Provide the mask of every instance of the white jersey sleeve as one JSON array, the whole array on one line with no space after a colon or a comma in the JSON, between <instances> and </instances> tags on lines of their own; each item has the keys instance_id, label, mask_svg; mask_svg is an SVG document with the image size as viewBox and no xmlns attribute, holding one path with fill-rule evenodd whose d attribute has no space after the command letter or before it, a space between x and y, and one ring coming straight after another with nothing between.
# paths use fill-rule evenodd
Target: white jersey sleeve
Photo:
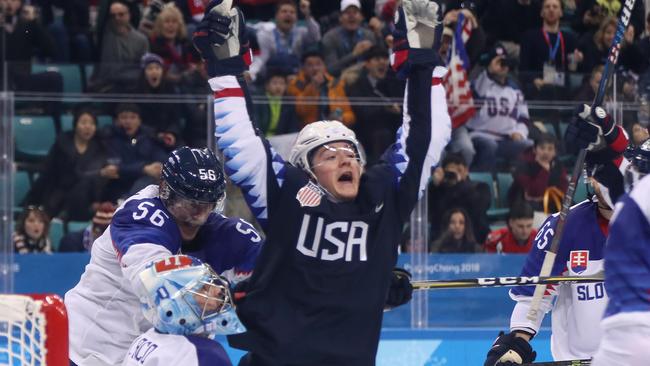
<instances>
[{"instance_id":1,"label":"white jersey sleeve","mask_svg":"<svg viewBox=\"0 0 650 366\"><path fill-rule=\"evenodd\" d=\"M172 365L193 366L231 366L231 363L223 347L217 342L203 337L162 334L152 328L137 338L131 345L122 363L122 366L168 366Z\"/></svg>"},{"instance_id":2,"label":"white jersey sleeve","mask_svg":"<svg viewBox=\"0 0 650 366\"><path fill-rule=\"evenodd\" d=\"M123 203L116 212L112 222L104 233L93 243L90 262L86 267L78 284L65 294L65 303L69 317L70 359L79 365L115 365L120 364L125 353L132 341L151 326L142 313L139 298L140 294L137 276L148 262L179 252L181 241L177 226L171 220L157 197L158 191L157 186L149 186Z\"/></svg>"}]
</instances>

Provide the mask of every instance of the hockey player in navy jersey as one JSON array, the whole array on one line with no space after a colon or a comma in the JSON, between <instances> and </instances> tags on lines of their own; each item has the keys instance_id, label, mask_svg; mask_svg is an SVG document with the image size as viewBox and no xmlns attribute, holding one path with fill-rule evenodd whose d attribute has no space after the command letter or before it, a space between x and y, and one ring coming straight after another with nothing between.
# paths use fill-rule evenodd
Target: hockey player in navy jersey
<instances>
[{"instance_id":1,"label":"hockey player in navy jersey","mask_svg":"<svg viewBox=\"0 0 650 366\"><path fill-rule=\"evenodd\" d=\"M230 366L231 362L222 346L214 340L214 336L240 333L246 330L237 317L228 281L214 272L211 267L194 257L183 255L176 255L152 262L138 277L146 293L141 299L147 318L154 326L133 342L124 359L122 366Z\"/></svg>"},{"instance_id":2,"label":"hockey player in navy jersey","mask_svg":"<svg viewBox=\"0 0 650 366\"><path fill-rule=\"evenodd\" d=\"M608 227L616 197L623 193L623 178L618 168L622 160L622 154L627 146L627 138L623 130L599 106L592 110L588 105L583 105L568 128L565 139L566 145L575 148L587 148L587 171L595 194L593 198L577 204L570 209L551 275L592 276L603 271L603 259L605 244L609 232ZM552 310L552 326L551 351L555 361L591 358L596 352L601 336L598 324L607 303L607 295L603 282L572 284L548 287L535 320L527 319L535 286L522 286L513 288L510 292L511 298L517 302L511 316L510 333L499 336L487 356L485 366L505 366L532 362L536 355L529 342L539 330L544 314ZM547 219L540 228L520 276L538 276L545 256L545 250L549 249L559 217L557 213Z\"/></svg>"},{"instance_id":3,"label":"hockey player in navy jersey","mask_svg":"<svg viewBox=\"0 0 650 366\"><path fill-rule=\"evenodd\" d=\"M247 329L246 333L227 337L231 346L249 351L239 365L315 365L360 366L374 365L383 315L391 283L404 290L401 299L393 299L399 304L409 299L408 276L394 276L391 271L396 262L401 231L449 139L451 126L441 79L447 73L435 51L440 35L438 4L424 0L406 0L398 11L393 65L407 80L403 122L396 141L385 153L378 164L367 169L355 133L337 121L317 121L308 125L300 132L287 163L274 151L252 122L247 107L248 93L238 76L245 70L245 43L240 14L226 6L219 14L231 14L233 30L221 47L205 40L211 32L202 31L195 33L194 42L208 64L209 82L215 96L214 107L217 143L226 158L226 171L234 182L242 188L250 208L264 229L267 239L250 280L246 296L238 304L238 315ZM215 21L209 9L203 23Z\"/></svg>"},{"instance_id":4,"label":"hockey player in navy jersey","mask_svg":"<svg viewBox=\"0 0 650 366\"><path fill-rule=\"evenodd\" d=\"M93 244L90 261L78 284L64 295L69 317L71 363L79 366L120 365L132 341L152 326L145 318L140 308L139 298L147 294L139 283L138 275L150 261L180 253L192 254L209 264L219 273L228 272L234 282L250 274L261 245L261 238L249 224L241 220L227 218L221 215L225 196L225 181L221 164L210 150L182 147L172 152L164 163L161 184L147 187L125 201L116 211L108 228Z\"/></svg>"},{"instance_id":5,"label":"hockey player in navy jersey","mask_svg":"<svg viewBox=\"0 0 650 366\"><path fill-rule=\"evenodd\" d=\"M605 284L610 298L601 324L602 336L601 343L592 361L592 366L647 366L650 359L650 174L650 140L646 140L631 156L631 164L627 169L626 179L631 183L631 191L617 202L610 227L610 233L605 250Z\"/></svg>"}]
</instances>

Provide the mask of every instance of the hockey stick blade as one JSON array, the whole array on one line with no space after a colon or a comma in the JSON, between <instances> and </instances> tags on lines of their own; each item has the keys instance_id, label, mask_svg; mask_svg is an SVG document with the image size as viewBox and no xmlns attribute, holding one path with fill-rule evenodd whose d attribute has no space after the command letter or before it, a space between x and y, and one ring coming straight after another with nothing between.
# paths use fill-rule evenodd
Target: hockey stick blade
<instances>
[{"instance_id":1,"label":"hockey stick blade","mask_svg":"<svg viewBox=\"0 0 650 366\"><path fill-rule=\"evenodd\" d=\"M492 287L504 287L523 286L546 285L551 285L565 283L585 283L602 282L604 278L602 272L592 276L554 276L542 277L536 276L524 277L492 277L467 279L445 280L415 281L411 283L414 289L419 290L442 289L477 288Z\"/></svg>"},{"instance_id":2,"label":"hockey stick blade","mask_svg":"<svg viewBox=\"0 0 650 366\"><path fill-rule=\"evenodd\" d=\"M523 366L590 366L591 364L591 360L587 359L583 359L585 360L571 360L563 361L545 362L525 364L521 365Z\"/></svg>"},{"instance_id":3,"label":"hockey stick blade","mask_svg":"<svg viewBox=\"0 0 650 366\"><path fill-rule=\"evenodd\" d=\"M546 253L540 272L539 277L550 276L553 267L568 214L574 197L575 189L582 172L586 156L586 150L581 148L578 155L567 191L563 200L558 222L552 240L550 249ZM617 61L621 42L627 29L635 2L635 0L625 0L618 22L615 36L612 43L595 98L592 104L592 108L601 105L604 99L606 89L615 65ZM545 286L536 286L527 316L529 320L534 321L538 318L540 305L545 292Z\"/></svg>"}]
</instances>

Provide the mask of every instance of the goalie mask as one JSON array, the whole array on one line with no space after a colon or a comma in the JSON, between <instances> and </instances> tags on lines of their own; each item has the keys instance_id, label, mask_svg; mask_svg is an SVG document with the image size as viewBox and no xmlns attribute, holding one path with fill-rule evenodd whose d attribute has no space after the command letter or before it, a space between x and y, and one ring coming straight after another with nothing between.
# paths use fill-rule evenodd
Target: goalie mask
<instances>
[{"instance_id":1,"label":"goalie mask","mask_svg":"<svg viewBox=\"0 0 650 366\"><path fill-rule=\"evenodd\" d=\"M354 158L358 160L362 170L366 162L362 147L356 137L355 133L340 122L327 120L310 123L301 130L291 151L289 160L291 164L302 169L310 175L313 179L317 181L312 168L311 159L318 148L325 145L329 149L333 149L327 146L328 143L339 142L346 142L350 143L353 149ZM345 154L349 151L342 151Z\"/></svg>"},{"instance_id":2,"label":"goalie mask","mask_svg":"<svg viewBox=\"0 0 650 366\"><path fill-rule=\"evenodd\" d=\"M226 184L222 164L210 149L197 149L186 147L182 147L172 152L163 165L160 197L166 207L174 217L178 221L196 226L202 225L207 219L211 212L222 213L224 206Z\"/></svg>"},{"instance_id":3,"label":"goalie mask","mask_svg":"<svg viewBox=\"0 0 650 366\"><path fill-rule=\"evenodd\" d=\"M184 255L176 255L150 263L146 269L140 273L139 277L147 295L141 301L145 316L153 325L158 332L181 335L200 335L212 338L216 335L224 335L241 333L246 330L237 317L228 282L213 271L210 266L193 257Z\"/></svg>"}]
</instances>

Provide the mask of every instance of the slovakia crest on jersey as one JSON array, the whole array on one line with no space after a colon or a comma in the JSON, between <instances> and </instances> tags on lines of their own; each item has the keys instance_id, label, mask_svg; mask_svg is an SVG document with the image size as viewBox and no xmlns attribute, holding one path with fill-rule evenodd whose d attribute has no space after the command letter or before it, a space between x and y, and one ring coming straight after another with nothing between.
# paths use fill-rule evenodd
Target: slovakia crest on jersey
<instances>
[{"instance_id":1,"label":"slovakia crest on jersey","mask_svg":"<svg viewBox=\"0 0 650 366\"><path fill-rule=\"evenodd\" d=\"M579 274L583 273L587 268L588 263L589 259L589 250L580 250L578 251L570 251L570 265L571 269L574 273Z\"/></svg>"},{"instance_id":2,"label":"slovakia crest on jersey","mask_svg":"<svg viewBox=\"0 0 650 366\"><path fill-rule=\"evenodd\" d=\"M322 190L317 185L310 181L307 185L303 186L297 193L296 198L302 207L315 207L319 205L321 201L323 194Z\"/></svg>"}]
</instances>

